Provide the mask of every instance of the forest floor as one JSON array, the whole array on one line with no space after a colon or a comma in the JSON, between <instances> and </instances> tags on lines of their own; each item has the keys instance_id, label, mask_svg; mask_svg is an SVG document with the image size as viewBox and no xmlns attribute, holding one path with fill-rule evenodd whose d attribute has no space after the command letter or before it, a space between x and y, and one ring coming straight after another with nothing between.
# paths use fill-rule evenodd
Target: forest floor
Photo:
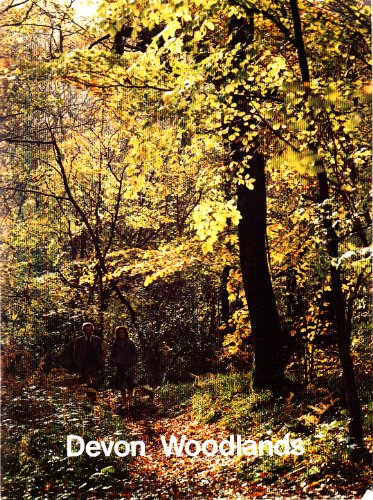
<instances>
[{"instance_id":1,"label":"forest floor","mask_svg":"<svg viewBox=\"0 0 373 500\"><path fill-rule=\"evenodd\" d=\"M371 484L368 467L352 464L346 456L333 461L333 457L319 457L320 450L312 449L308 446L304 457L254 457L223 456L219 453L214 456L206 456L202 453L192 458L184 453L179 457L174 456L166 457L160 437L165 435L166 441L172 435L179 438L185 434L187 440L192 439L201 443L209 439L219 442L226 439L234 432L223 424L219 414L216 422L204 422L196 417L196 408L189 404L191 400L187 399L164 414L164 401L157 397L152 401L147 398L137 396L136 404L131 413L123 415L123 423L132 439L144 441L146 449L146 456L137 456L129 462L129 476L122 491L109 495L114 498L151 499L183 498L188 499L200 498L211 499L255 498L325 498L361 498ZM250 434L245 431L245 439L271 439L272 436L263 436L264 427L257 422ZM205 413L203 419L212 408L201 408ZM327 404L321 407L328 408L334 406Z\"/></svg>"},{"instance_id":2,"label":"forest floor","mask_svg":"<svg viewBox=\"0 0 373 500\"><path fill-rule=\"evenodd\" d=\"M132 498L194 498L233 498L237 493L249 498L249 489L247 483L238 480L236 472L237 466L237 457L224 457L219 454L213 457L207 457L202 454L195 457L188 457L185 453L180 457L166 457L160 439L161 434L167 438L172 434L179 437L185 435L187 440L192 439L202 442L207 439L213 439L219 442L227 437L227 431L221 428L217 424L203 425L192 419L187 413L174 418L156 420L146 419L135 421L126 421L126 425L132 437L145 441L146 447L146 457L137 457L130 462L129 467L130 480L126 485L125 492ZM251 496L262 496L264 490L259 488L256 492L251 491Z\"/></svg>"},{"instance_id":3,"label":"forest floor","mask_svg":"<svg viewBox=\"0 0 373 500\"><path fill-rule=\"evenodd\" d=\"M347 412L339 406L332 377L328 376L329 387L322 381L281 397L274 397L270 391L252 391L249 374L206 375L191 383L167 384L157 389L153 399L137 390L134 407L130 413L120 410L119 392L108 388L97 392L79 384L66 370L58 369L45 378L24 383L9 380L3 388L3 477L4 499L86 499L98 500L118 498L147 499L231 499L240 498L304 499L361 499L368 488L373 489L372 469L368 465L351 462ZM166 457L160 436L191 439L200 443L209 439L219 443L232 435L255 441L283 439L289 432L291 439L301 439L305 450L303 455L222 456L219 452L213 456L200 455L193 457L186 455ZM77 457L66 458L66 437L70 434L82 436L87 443L91 439L144 441L146 454L128 459L113 455L93 458L84 453ZM366 446L373 452L372 423L371 379L364 380L363 406Z\"/></svg>"}]
</instances>

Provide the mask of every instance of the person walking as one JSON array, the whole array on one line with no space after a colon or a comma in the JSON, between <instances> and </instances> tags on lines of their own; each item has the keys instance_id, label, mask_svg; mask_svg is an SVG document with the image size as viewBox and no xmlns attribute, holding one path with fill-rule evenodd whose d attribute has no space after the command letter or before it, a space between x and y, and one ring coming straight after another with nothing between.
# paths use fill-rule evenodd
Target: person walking
<instances>
[{"instance_id":1,"label":"person walking","mask_svg":"<svg viewBox=\"0 0 373 500\"><path fill-rule=\"evenodd\" d=\"M116 337L111 349L111 353L109 359L110 364L116 367L116 372L115 387L121 391L123 408L128 410L132 407L133 401L133 390L135 386L135 369L138 357L137 349L133 341L129 337L127 327L120 325L115 328Z\"/></svg>"},{"instance_id":2,"label":"person walking","mask_svg":"<svg viewBox=\"0 0 373 500\"><path fill-rule=\"evenodd\" d=\"M102 346L102 339L98 336L94 335L94 328L93 324L89 322L85 322L82 327L82 331L83 335L77 338L74 343L73 358L75 367L80 373L82 382L86 383L90 386L97 387L100 379L100 373L104 367L104 358Z\"/></svg>"}]
</instances>

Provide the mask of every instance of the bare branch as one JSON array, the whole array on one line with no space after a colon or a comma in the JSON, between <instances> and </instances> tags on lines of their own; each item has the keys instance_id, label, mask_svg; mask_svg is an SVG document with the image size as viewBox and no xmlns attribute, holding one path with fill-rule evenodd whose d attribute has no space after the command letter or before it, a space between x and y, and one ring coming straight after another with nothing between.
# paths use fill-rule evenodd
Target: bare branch
<instances>
[{"instance_id":1,"label":"bare branch","mask_svg":"<svg viewBox=\"0 0 373 500\"><path fill-rule=\"evenodd\" d=\"M5 13L13 8L19 7L19 6L23 5L29 1L30 0L24 0L18 3L14 3L14 1L12 0L10 4L3 9L0 13L0 15L4 14Z\"/></svg>"},{"instance_id":2,"label":"bare branch","mask_svg":"<svg viewBox=\"0 0 373 500\"><path fill-rule=\"evenodd\" d=\"M24 189L12 187L4 187L0 186L0 190L15 191L26 193L30 193L37 194L48 197L51 197L55 199L60 200L70 201L69 198L53 194L31 189Z\"/></svg>"},{"instance_id":3,"label":"bare branch","mask_svg":"<svg viewBox=\"0 0 373 500\"><path fill-rule=\"evenodd\" d=\"M28 18L35 4L32 2L29 8L25 14L22 20L17 22L11 23L6 23L2 25L0 25L0 28L4 27L21 26ZM13 8L15 6L14 4ZM25 1L24 3L26 3Z\"/></svg>"},{"instance_id":4,"label":"bare branch","mask_svg":"<svg viewBox=\"0 0 373 500\"><path fill-rule=\"evenodd\" d=\"M99 265L103 273L107 273L107 269L104 256L101 251L97 237L93 228L87 216L75 198L71 190L64 165L62 153L57 142L56 138L52 129L50 127L49 131L52 138L52 142L55 154L56 160L60 170L60 174L62 178L67 196L81 218L86 227L91 238ZM109 285L116 293L121 302L126 306L130 314L132 322L134 322L136 318L136 314L130 303L121 291L117 283L109 280Z\"/></svg>"}]
</instances>

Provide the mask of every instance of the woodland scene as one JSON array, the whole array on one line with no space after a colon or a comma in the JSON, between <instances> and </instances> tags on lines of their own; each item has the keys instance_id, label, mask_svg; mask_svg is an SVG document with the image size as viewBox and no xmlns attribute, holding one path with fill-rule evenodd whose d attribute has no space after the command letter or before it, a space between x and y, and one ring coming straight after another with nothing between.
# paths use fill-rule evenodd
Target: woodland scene
<instances>
[{"instance_id":1,"label":"woodland scene","mask_svg":"<svg viewBox=\"0 0 373 500\"><path fill-rule=\"evenodd\" d=\"M3 0L0 7L1 149L2 498L6 499L331 498L361 498L372 485L373 420L371 245L371 3L360 0ZM231 435L253 440L302 439L304 454L297 455L165 457L158 440L171 434L201 441L227 439ZM66 456L66 435L80 435L84 440L137 439L146 443L146 456Z\"/></svg>"}]
</instances>

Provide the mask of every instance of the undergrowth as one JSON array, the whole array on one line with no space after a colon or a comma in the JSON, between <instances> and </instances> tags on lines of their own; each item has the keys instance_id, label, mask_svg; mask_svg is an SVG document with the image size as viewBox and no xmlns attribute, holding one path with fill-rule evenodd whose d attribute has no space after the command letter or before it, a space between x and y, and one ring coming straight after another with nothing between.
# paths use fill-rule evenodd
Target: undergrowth
<instances>
[{"instance_id":1,"label":"undergrowth","mask_svg":"<svg viewBox=\"0 0 373 500\"><path fill-rule=\"evenodd\" d=\"M328 496L362 494L368 487L371 479L368 467L349 460L353 449L350 443L348 433L348 412L339 406L339 401L335 394L324 387L310 384L301 391L277 398L269 391L256 392L252 388L250 376L246 374L231 374L229 375L210 375L198 378L195 384L167 385L160 390L160 398L168 416L177 414L188 409L192 418L204 424L217 424L224 427L228 433L237 434L257 441L268 439L275 441L282 438L289 432L292 439L302 439L305 451L302 456L282 456L242 457L238 463L238 473L242 481L269 487L274 495L285 491L296 494L309 494ZM369 410L370 398L368 395L363 401L363 407L368 448L372 448L372 442L369 438L373 429L372 416Z\"/></svg>"},{"instance_id":2,"label":"undergrowth","mask_svg":"<svg viewBox=\"0 0 373 500\"><path fill-rule=\"evenodd\" d=\"M60 388L54 388L53 392L33 386L22 388L21 393L15 396L8 392L3 399L2 462L2 499L52 499L56 498L63 499L96 497L100 498L122 484L127 475L127 458L119 458L114 454L107 458L102 454L93 459L85 453L77 457L67 457L66 442L68 434L81 436L85 442L92 440L126 440L127 435L120 418L101 406L93 405L87 401L78 399L72 394Z\"/></svg>"}]
</instances>

